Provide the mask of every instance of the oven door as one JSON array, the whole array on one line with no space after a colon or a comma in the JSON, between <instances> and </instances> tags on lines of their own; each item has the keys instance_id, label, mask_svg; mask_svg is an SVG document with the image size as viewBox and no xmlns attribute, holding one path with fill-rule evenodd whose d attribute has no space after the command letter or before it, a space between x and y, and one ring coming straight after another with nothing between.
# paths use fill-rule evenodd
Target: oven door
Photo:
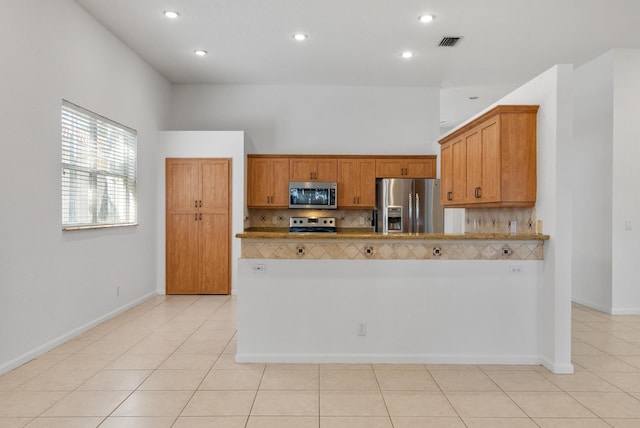
<instances>
[{"instance_id":1,"label":"oven door","mask_svg":"<svg viewBox=\"0 0 640 428\"><path fill-rule=\"evenodd\" d=\"M306 182L289 182L289 208L294 209L337 209L336 198L337 187L336 183Z\"/></svg>"}]
</instances>

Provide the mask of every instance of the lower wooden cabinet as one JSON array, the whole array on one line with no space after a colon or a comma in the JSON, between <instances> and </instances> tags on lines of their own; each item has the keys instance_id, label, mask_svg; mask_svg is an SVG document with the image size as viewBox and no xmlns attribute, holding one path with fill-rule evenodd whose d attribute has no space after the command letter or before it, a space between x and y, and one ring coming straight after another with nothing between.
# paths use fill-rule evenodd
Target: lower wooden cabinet
<instances>
[{"instance_id":1,"label":"lower wooden cabinet","mask_svg":"<svg viewBox=\"0 0 640 428\"><path fill-rule=\"evenodd\" d=\"M230 159L167 159L166 164L167 195L166 228L166 294L230 294L230 258L231 228L230 219L231 163Z\"/></svg>"}]
</instances>

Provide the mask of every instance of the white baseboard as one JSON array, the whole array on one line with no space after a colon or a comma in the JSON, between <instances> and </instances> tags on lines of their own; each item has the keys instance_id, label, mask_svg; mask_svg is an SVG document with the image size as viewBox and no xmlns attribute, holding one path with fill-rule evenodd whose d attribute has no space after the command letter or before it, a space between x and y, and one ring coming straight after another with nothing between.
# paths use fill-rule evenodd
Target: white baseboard
<instances>
[{"instance_id":1,"label":"white baseboard","mask_svg":"<svg viewBox=\"0 0 640 428\"><path fill-rule=\"evenodd\" d=\"M608 314L611 314L611 308L603 306L599 304L584 299L573 297L572 296L572 301L576 303Z\"/></svg>"},{"instance_id":2,"label":"white baseboard","mask_svg":"<svg viewBox=\"0 0 640 428\"><path fill-rule=\"evenodd\" d=\"M556 364L544 357L541 357L542 365L550 371L555 374L574 374L574 366L571 364Z\"/></svg>"},{"instance_id":3,"label":"white baseboard","mask_svg":"<svg viewBox=\"0 0 640 428\"><path fill-rule=\"evenodd\" d=\"M108 320L145 301L158 295L157 291L154 291L106 314L92 321L74 329L50 341L27 352L12 360L0 365L0 375L10 371L38 357L52 349L78 336L88 330Z\"/></svg>"},{"instance_id":4,"label":"white baseboard","mask_svg":"<svg viewBox=\"0 0 640 428\"><path fill-rule=\"evenodd\" d=\"M611 308L600 305L590 301L573 297L572 301L581 305L612 315L636 315L640 314L640 308Z\"/></svg>"},{"instance_id":5,"label":"white baseboard","mask_svg":"<svg viewBox=\"0 0 640 428\"><path fill-rule=\"evenodd\" d=\"M541 359L537 356L523 356L485 355L481 356L459 355L425 355L403 354L267 354L237 353L235 359L237 363L326 363L369 364L373 363L382 364L493 364L508 365L542 365Z\"/></svg>"},{"instance_id":6,"label":"white baseboard","mask_svg":"<svg viewBox=\"0 0 640 428\"><path fill-rule=\"evenodd\" d=\"M636 315L640 314L640 308L613 308L611 312L612 315Z\"/></svg>"}]
</instances>

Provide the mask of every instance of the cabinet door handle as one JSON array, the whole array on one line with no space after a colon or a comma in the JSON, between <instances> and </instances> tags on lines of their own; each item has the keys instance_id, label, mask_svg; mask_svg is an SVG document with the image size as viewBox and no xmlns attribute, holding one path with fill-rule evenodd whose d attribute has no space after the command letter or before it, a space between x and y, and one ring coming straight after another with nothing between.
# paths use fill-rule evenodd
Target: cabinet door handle
<instances>
[{"instance_id":1,"label":"cabinet door handle","mask_svg":"<svg viewBox=\"0 0 640 428\"><path fill-rule=\"evenodd\" d=\"M447 193L447 201L452 201L452 192L450 191L448 192Z\"/></svg>"},{"instance_id":2,"label":"cabinet door handle","mask_svg":"<svg viewBox=\"0 0 640 428\"><path fill-rule=\"evenodd\" d=\"M476 187L474 190L474 197L478 199L482 197L481 192L481 187Z\"/></svg>"},{"instance_id":3,"label":"cabinet door handle","mask_svg":"<svg viewBox=\"0 0 640 428\"><path fill-rule=\"evenodd\" d=\"M198 200L195 200L194 205L195 208L198 208Z\"/></svg>"},{"instance_id":4,"label":"cabinet door handle","mask_svg":"<svg viewBox=\"0 0 640 428\"><path fill-rule=\"evenodd\" d=\"M195 213L194 216L194 220L197 221L198 219L198 213Z\"/></svg>"},{"instance_id":5,"label":"cabinet door handle","mask_svg":"<svg viewBox=\"0 0 640 428\"><path fill-rule=\"evenodd\" d=\"M199 213L199 220L202 220L202 215L203 214Z\"/></svg>"},{"instance_id":6,"label":"cabinet door handle","mask_svg":"<svg viewBox=\"0 0 640 428\"><path fill-rule=\"evenodd\" d=\"M202 207L202 200L199 200L199 207Z\"/></svg>"}]
</instances>

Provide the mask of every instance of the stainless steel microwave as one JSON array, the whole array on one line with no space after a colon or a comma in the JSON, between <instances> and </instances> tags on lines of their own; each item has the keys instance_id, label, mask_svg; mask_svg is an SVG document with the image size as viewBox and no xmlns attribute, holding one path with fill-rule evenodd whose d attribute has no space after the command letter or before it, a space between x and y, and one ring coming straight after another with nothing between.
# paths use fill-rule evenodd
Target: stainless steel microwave
<instances>
[{"instance_id":1,"label":"stainless steel microwave","mask_svg":"<svg viewBox=\"0 0 640 428\"><path fill-rule=\"evenodd\" d=\"M289 208L294 209L337 209L337 183L333 182L289 182Z\"/></svg>"}]
</instances>

